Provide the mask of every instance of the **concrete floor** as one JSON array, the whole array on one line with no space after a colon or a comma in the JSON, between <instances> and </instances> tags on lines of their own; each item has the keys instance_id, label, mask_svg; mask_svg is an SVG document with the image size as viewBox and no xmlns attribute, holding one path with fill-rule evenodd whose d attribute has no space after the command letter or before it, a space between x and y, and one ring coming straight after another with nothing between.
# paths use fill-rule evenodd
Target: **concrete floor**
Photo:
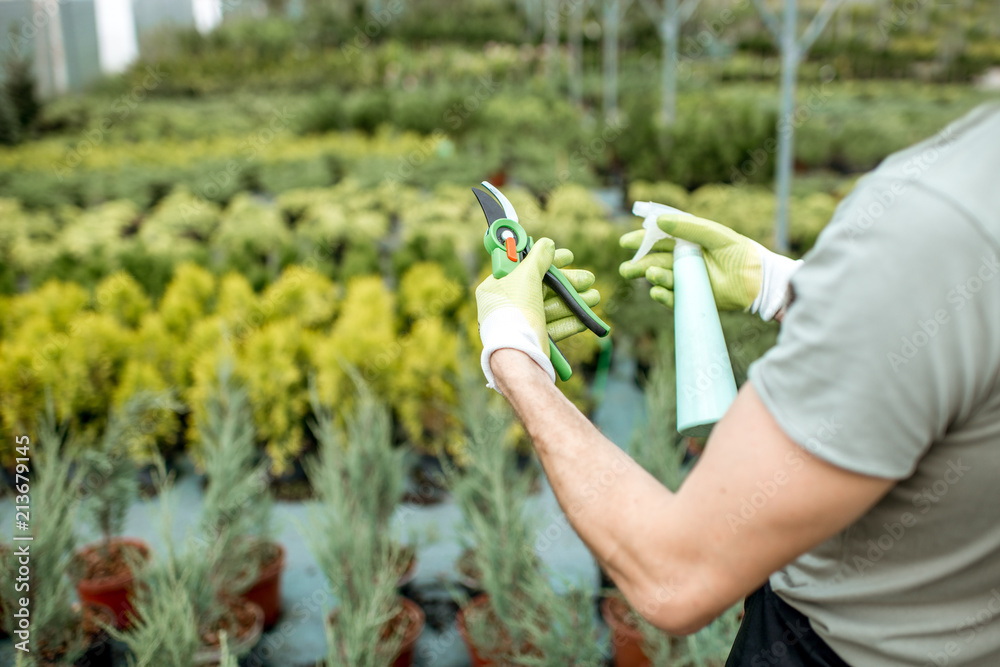
<instances>
[{"instance_id":1,"label":"concrete floor","mask_svg":"<svg viewBox=\"0 0 1000 667\"><path fill-rule=\"evenodd\" d=\"M259 667L289 667L312 665L326 653L323 620L333 604L327 586L300 531L307 523L311 502L277 502L275 508L276 538L286 547L287 561L282 583L284 615L275 627L264 636L253 653L242 663ZM455 563L461 549L455 532L461 519L456 505L448 500L432 506L402 505L394 519L404 535L419 535L418 570L406 593L423 604L429 620L417 646L416 663L418 667L463 667L470 662L454 624L454 608L445 582L455 582ZM539 555L559 582L572 582L598 588L598 570L588 551L567 523L548 484L543 481L541 492L530 499L530 511L540 524ZM634 361L616 356L604 399L595 414L595 421L609 438L625 447L642 410L642 396L634 382ZM202 492L197 475L180 475L170 498L174 506L171 530L175 543L180 543L189 531L191 518L198 515ZM124 534L146 540L156 553L163 545L158 498L139 502L130 509ZM0 665L13 665L13 648L9 640L0 642ZM13 501L10 495L0 500L0 516L12 516ZM95 535L80 531L81 543L92 541Z\"/></svg>"}]
</instances>

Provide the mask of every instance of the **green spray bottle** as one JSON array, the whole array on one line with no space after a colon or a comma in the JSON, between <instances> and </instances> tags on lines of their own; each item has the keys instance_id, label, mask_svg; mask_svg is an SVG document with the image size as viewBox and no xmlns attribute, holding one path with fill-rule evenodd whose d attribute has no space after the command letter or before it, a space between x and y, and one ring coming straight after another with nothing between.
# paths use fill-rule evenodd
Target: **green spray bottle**
<instances>
[{"instance_id":1,"label":"green spray bottle","mask_svg":"<svg viewBox=\"0 0 1000 667\"><path fill-rule=\"evenodd\" d=\"M676 237L673 255L675 344L677 400L677 427L680 434L687 436L705 436L731 405L736 395L736 384L707 270L700 245ZM647 254L655 242L669 236L658 227L657 218L663 213L683 213L677 209L653 202L635 202L632 213L644 218L643 227L646 231L642 244L632 261L637 261Z\"/></svg>"}]
</instances>

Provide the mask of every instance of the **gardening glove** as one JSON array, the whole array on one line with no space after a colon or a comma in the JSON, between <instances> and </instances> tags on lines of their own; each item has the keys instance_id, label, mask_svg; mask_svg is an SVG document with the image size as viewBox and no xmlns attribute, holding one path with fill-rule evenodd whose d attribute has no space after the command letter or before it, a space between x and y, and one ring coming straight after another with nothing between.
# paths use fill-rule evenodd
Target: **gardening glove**
<instances>
[{"instance_id":1,"label":"gardening glove","mask_svg":"<svg viewBox=\"0 0 1000 667\"><path fill-rule=\"evenodd\" d=\"M718 310L749 310L760 315L764 321L770 321L785 303L790 278L802 262L774 253L752 240L721 224L686 213L679 212L662 214L657 219L657 225L663 232L696 243L701 247ZM619 271L623 278L630 279L644 276L653 286L650 290L650 297L668 307L673 308L673 237L656 241L649 253L637 262L628 261L621 264ZM640 247L646 230L642 229L624 234L619 241L622 248L635 251Z\"/></svg>"},{"instance_id":2,"label":"gardening glove","mask_svg":"<svg viewBox=\"0 0 1000 667\"><path fill-rule=\"evenodd\" d=\"M481 365L489 387L498 391L489 362L492 354L498 349L509 348L524 352L546 371L554 384L556 375L549 357L549 347L543 301L542 278L553 262L555 249L553 241L546 238L537 240L527 255L510 274L500 280L489 275L476 290L480 336L484 347L481 357Z\"/></svg>"},{"instance_id":3,"label":"gardening glove","mask_svg":"<svg viewBox=\"0 0 1000 667\"><path fill-rule=\"evenodd\" d=\"M578 333L585 331L586 327L581 320L572 313L569 308L547 285L543 289L544 309L547 332L555 343ZM595 281L595 275L587 270L568 269L564 268L573 262L573 253L567 249L556 249L552 265L561 271L588 306L592 308L600 302L600 293L595 289L591 289Z\"/></svg>"}]
</instances>

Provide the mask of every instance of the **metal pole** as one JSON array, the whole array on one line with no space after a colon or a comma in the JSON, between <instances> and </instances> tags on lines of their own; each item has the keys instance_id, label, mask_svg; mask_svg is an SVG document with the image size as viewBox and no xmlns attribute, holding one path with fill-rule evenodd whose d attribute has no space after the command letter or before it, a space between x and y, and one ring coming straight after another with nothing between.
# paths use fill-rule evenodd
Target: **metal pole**
<instances>
[{"instance_id":1,"label":"metal pole","mask_svg":"<svg viewBox=\"0 0 1000 667\"><path fill-rule=\"evenodd\" d=\"M788 208L792 177L794 136L794 113L797 72L800 59L796 36L797 20L797 0L785 0L783 17L782 36L780 44L782 60L780 113L778 123L778 155L776 193L777 203L775 249L780 252L787 252L789 248L788 237Z\"/></svg>"},{"instance_id":2,"label":"metal pole","mask_svg":"<svg viewBox=\"0 0 1000 667\"><path fill-rule=\"evenodd\" d=\"M603 57L604 71L603 82L604 112L605 120L614 123L618 116L617 101L618 35L619 0L605 0L603 8Z\"/></svg>"},{"instance_id":3,"label":"metal pole","mask_svg":"<svg viewBox=\"0 0 1000 667\"><path fill-rule=\"evenodd\" d=\"M573 103L578 106L582 105L583 96L582 69L583 48L582 31L583 19L586 9L584 0L570 0L572 3L569 26L570 56L570 92Z\"/></svg>"},{"instance_id":4,"label":"metal pole","mask_svg":"<svg viewBox=\"0 0 1000 667\"><path fill-rule=\"evenodd\" d=\"M663 51L662 60L661 85L661 126L666 129L674 124L676 104L676 81L679 19L678 12L678 0L666 0L665 10L661 18L661 38Z\"/></svg>"},{"instance_id":5,"label":"metal pole","mask_svg":"<svg viewBox=\"0 0 1000 667\"><path fill-rule=\"evenodd\" d=\"M558 48L559 44L560 11L560 0L546 0L544 14L544 33L545 55L544 68L546 81L550 81L557 71Z\"/></svg>"}]
</instances>

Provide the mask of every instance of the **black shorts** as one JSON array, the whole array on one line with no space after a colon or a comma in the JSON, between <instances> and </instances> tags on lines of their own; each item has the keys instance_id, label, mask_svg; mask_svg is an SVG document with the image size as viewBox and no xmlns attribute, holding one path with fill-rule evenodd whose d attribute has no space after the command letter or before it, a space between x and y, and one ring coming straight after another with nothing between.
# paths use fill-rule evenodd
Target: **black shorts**
<instances>
[{"instance_id":1,"label":"black shorts","mask_svg":"<svg viewBox=\"0 0 1000 667\"><path fill-rule=\"evenodd\" d=\"M779 598L770 587L769 582L746 598L744 617L725 667L849 667L819 636L812 628L808 618Z\"/></svg>"}]
</instances>

